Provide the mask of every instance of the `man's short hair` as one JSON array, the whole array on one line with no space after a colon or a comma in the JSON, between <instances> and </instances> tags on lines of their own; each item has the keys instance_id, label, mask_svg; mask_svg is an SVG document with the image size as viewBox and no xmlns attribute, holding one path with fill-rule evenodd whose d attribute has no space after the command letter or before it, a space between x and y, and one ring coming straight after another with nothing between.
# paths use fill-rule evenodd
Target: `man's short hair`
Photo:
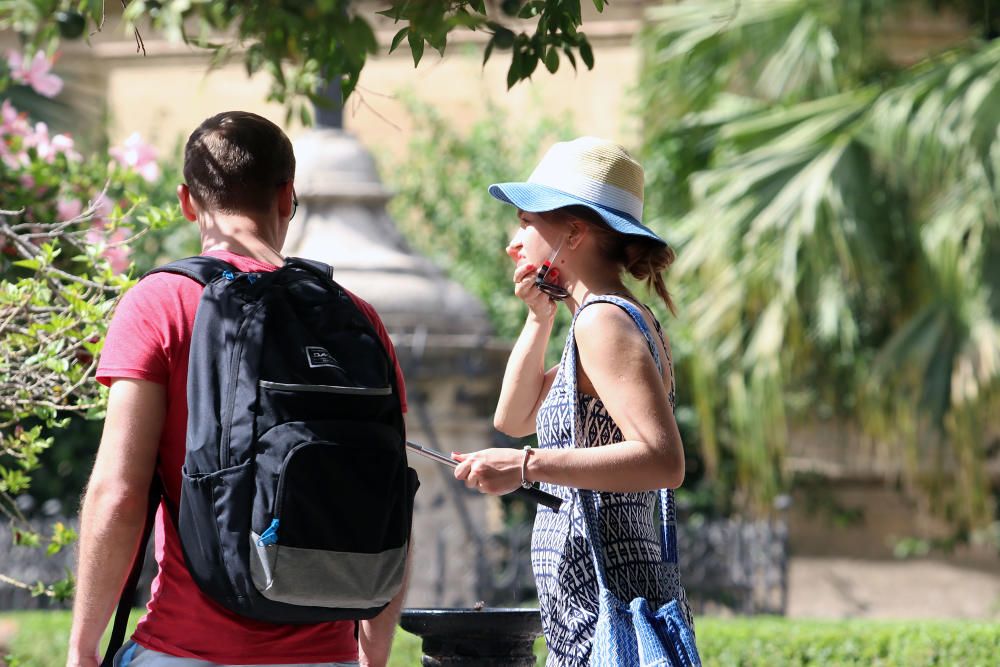
<instances>
[{"instance_id":1,"label":"man's short hair","mask_svg":"<svg viewBox=\"0 0 1000 667\"><path fill-rule=\"evenodd\" d=\"M190 135L185 148L183 176L197 204L208 209L232 213L250 213L268 211L278 187L294 179L295 159L291 143L283 131L271 121L253 113L241 111L228 111L208 118Z\"/></svg>"}]
</instances>

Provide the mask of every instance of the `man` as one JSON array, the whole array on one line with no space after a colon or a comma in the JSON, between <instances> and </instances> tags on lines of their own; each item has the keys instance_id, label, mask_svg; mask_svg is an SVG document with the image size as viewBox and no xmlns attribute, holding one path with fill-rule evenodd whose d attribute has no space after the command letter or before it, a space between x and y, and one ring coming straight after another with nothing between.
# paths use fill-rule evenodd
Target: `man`
<instances>
[{"instance_id":1,"label":"man","mask_svg":"<svg viewBox=\"0 0 1000 667\"><path fill-rule=\"evenodd\" d=\"M98 665L99 640L114 610L140 540L153 471L162 478L168 503L160 505L155 527L155 550L159 571L153 583L151 601L131 640L119 652L118 665L136 667L207 667L211 665L386 665L403 595L403 589L380 615L357 626L352 620L299 626L267 624L233 614L203 594L187 572L174 518L164 516L167 507L179 507L181 470L185 453L188 360L192 329L203 287L197 282L177 274L159 273L140 281L122 300L112 320L96 376L110 388L104 432L83 504L77 590L67 666L78 667ZM295 158L288 137L270 121L248 112L226 112L208 119L190 136L185 149L184 182L177 191L184 216L199 225L203 253L229 262L242 271L271 271L284 262L280 251L297 204L294 189ZM379 318L370 305L350 295L372 323L396 365L400 398L405 410L403 382L393 347Z\"/></svg>"}]
</instances>

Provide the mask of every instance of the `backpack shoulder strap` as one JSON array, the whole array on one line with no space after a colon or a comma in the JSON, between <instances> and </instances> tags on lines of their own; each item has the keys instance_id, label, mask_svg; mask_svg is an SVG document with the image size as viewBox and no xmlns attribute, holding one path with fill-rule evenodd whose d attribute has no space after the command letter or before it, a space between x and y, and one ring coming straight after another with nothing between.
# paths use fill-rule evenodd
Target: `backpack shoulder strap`
<instances>
[{"instance_id":1,"label":"backpack shoulder strap","mask_svg":"<svg viewBox=\"0 0 1000 667\"><path fill-rule=\"evenodd\" d=\"M149 494L146 517L140 541L116 609L110 638L100 667L113 667L115 655L124 643L129 617L134 601L142 571L147 544L154 527L156 513L161 501L165 497L158 473L154 472ZM164 507L166 513L169 509Z\"/></svg>"},{"instance_id":2,"label":"backpack shoulder strap","mask_svg":"<svg viewBox=\"0 0 1000 667\"><path fill-rule=\"evenodd\" d=\"M178 260L153 269L145 274L143 278L156 273L172 273L185 276L205 286L227 271L234 273L240 273L239 269L224 260L207 256L196 256Z\"/></svg>"},{"instance_id":3,"label":"backpack shoulder strap","mask_svg":"<svg viewBox=\"0 0 1000 667\"><path fill-rule=\"evenodd\" d=\"M333 267L325 263L314 260L297 257L288 257L285 261L285 266L296 266L310 271L317 274L321 277L332 281L333 277Z\"/></svg>"}]
</instances>

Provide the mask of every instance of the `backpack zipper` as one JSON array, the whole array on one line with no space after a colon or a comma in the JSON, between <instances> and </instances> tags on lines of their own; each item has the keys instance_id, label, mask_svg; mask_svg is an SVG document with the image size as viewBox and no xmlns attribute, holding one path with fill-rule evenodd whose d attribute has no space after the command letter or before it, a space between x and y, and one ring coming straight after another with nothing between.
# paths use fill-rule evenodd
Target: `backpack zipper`
<instances>
[{"instance_id":1,"label":"backpack zipper","mask_svg":"<svg viewBox=\"0 0 1000 667\"><path fill-rule=\"evenodd\" d=\"M275 544L278 540L278 528L280 522L278 518L274 518L266 530L260 536L257 541L257 546L262 547Z\"/></svg>"},{"instance_id":2,"label":"backpack zipper","mask_svg":"<svg viewBox=\"0 0 1000 667\"><path fill-rule=\"evenodd\" d=\"M243 335L248 325L262 307L263 303L258 302L247 316L242 321L236 335L236 342L230 364L230 376L228 386L230 396L223 422L224 431L220 448L220 468L227 468L231 466L230 455L231 422L235 407L236 393L234 389L239 373L239 363L242 356L243 346Z\"/></svg>"},{"instance_id":3,"label":"backpack zipper","mask_svg":"<svg viewBox=\"0 0 1000 667\"><path fill-rule=\"evenodd\" d=\"M289 450L282 462L275 498L272 526L276 528L275 524L280 518L283 501L284 487L285 487L287 467L292 457L302 448L313 445L335 446L336 443L320 440L310 440L299 443ZM275 541L278 539L275 533Z\"/></svg>"},{"instance_id":4,"label":"backpack zipper","mask_svg":"<svg viewBox=\"0 0 1000 667\"><path fill-rule=\"evenodd\" d=\"M347 395L388 396L392 394L392 386L380 387L370 387L302 384L273 382L274 381L259 380L259 387L273 390L324 393Z\"/></svg>"}]
</instances>

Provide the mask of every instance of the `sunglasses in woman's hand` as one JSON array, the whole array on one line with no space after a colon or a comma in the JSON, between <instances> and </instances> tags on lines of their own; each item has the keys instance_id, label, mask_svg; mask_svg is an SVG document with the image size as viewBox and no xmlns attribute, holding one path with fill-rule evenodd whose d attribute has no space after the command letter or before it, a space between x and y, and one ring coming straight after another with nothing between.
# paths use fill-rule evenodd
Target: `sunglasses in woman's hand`
<instances>
[{"instance_id":1,"label":"sunglasses in woman's hand","mask_svg":"<svg viewBox=\"0 0 1000 667\"><path fill-rule=\"evenodd\" d=\"M557 280L559 275L559 270L553 264L558 253L562 246L561 241L549 258L544 262L537 272L534 283L535 287L544 294L554 301L559 301L568 298L569 292L566 288L558 284Z\"/></svg>"}]
</instances>

